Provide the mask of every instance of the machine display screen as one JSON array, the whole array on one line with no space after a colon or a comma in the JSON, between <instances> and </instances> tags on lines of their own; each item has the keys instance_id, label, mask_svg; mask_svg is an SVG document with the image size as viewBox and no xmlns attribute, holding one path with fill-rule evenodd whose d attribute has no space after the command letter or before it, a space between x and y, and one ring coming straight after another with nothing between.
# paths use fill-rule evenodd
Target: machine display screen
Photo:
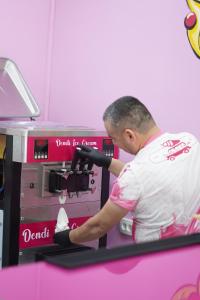
<instances>
[{"instance_id":1,"label":"machine display screen","mask_svg":"<svg viewBox=\"0 0 200 300\"><path fill-rule=\"evenodd\" d=\"M103 151L106 156L110 156L113 157L114 155L114 145L111 138L105 138L107 139L103 139Z\"/></svg>"},{"instance_id":2,"label":"machine display screen","mask_svg":"<svg viewBox=\"0 0 200 300\"><path fill-rule=\"evenodd\" d=\"M104 139L103 141L104 145L108 145L106 146L110 145L113 145L112 140L113 139Z\"/></svg>"},{"instance_id":3,"label":"machine display screen","mask_svg":"<svg viewBox=\"0 0 200 300\"><path fill-rule=\"evenodd\" d=\"M36 140L35 139L34 152L34 158L37 159L48 159L48 140L40 139Z\"/></svg>"}]
</instances>

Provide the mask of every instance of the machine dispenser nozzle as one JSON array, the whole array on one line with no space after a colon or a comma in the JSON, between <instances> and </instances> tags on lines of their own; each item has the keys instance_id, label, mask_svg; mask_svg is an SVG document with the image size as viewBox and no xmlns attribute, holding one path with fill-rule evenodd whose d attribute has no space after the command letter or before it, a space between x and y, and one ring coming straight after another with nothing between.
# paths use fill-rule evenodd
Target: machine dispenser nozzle
<instances>
[{"instance_id":1,"label":"machine dispenser nozzle","mask_svg":"<svg viewBox=\"0 0 200 300\"><path fill-rule=\"evenodd\" d=\"M71 192L76 192L76 193L90 190L89 183L90 185L90 178L89 176L95 174L92 170L93 164L93 162L87 158L83 158L79 156L79 151L82 149L78 146L75 150L73 158L71 164L71 169L69 170L63 168L58 170L50 170L49 177L49 192L54 193L60 193L64 190L67 190L68 194L73 193Z\"/></svg>"},{"instance_id":2,"label":"machine dispenser nozzle","mask_svg":"<svg viewBox=\"0 0 200 300\"><path fill-rule=\"evenodd\" d=\"M77 165L78 163L80 158L78 154L78 151L82 149L78 147L76 147L72 161L71 166L71 171L76 171L77 170L76 167L77 169Z\"/></svg>"},{"instance_id":3,"label":"machine dispenser nozzle","mask_svg":"<svg viewBox=\"0 0 200 300\"><path fill-rule=\"evenodd\" d=\"M93 167L94 163L90 160L88 162L88 168L87 168L90 174L93 174L93 171L91 171ZM93 147L93 149L98 150L98 148L97 147Z\"/></svg>"},{"instance_id":4,"label":"machine dispenser nozzle","mask_svg":"<svg viewBox=\"0 0 200 300\"><path fill-rule=\"evenodd\" d=\"M74 167L74 163L76 162L76 167L74 168L77 168L77 163L79 163L79 168L78 166L77 173L93 174L93 171L91 171L93 167L94 163L88 158L81 157L79 154L79 151L82 150L80 147L77 147L74 156L72 163L72 167ZM99 148L96 147L93 147L95 150Z\"/></svg>"},{"instance_id":5,"label":"machine dispenser nozzle","mask_svg":"<svg viewBox=\"0 0 200 300\"><path fill-rule=\"evenodd\" d=\"M49 192L54 193L60 193L67 188L67 181L64 175L66 175L65 174L64 170L60 170L56 171L55 170L51 170L49 174Z\"/></svg>"}]
</instances>

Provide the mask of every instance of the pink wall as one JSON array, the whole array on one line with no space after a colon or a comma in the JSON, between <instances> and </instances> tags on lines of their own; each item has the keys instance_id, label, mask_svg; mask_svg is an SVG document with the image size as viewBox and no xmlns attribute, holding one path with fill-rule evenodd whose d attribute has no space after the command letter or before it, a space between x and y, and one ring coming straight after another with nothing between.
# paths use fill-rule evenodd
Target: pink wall
<instances>
[{"instance_id":1,"label":"pink wall","mask_svg":"<svg viewBox=\"0 0 200 300\"><path fill-rule=\"evenodd\" d=\"M50 102L48 115L48 119L66 121L70 124L78 123L99 128L103 126L101 118L105 107L119 96L130 94L138 97L143 100L150 109L161 127L165 130L173 131L188 130L200 136L198 123L199 115L199 95L198 91L199 81L199 61L193 53L189 45L184 24L184 19L189 10L185 0L176 1L172 0L166 1L161 5L160 0L146 1L119 0L83 1L74 1L58 0L56 4L56 8L52 62Z\"/></svg>"},{"instance_id":2,"label":"pink wall","mask_svg":"<svg viewBox=\"0 0 200 300\"><path fill-rule=\"evenodd\" d=\"M199 67L199 61L193 53L189 45L183 23L185 15L189 10L185 0L176 1L172 0L167 1L161 6L160 1L104 0L95 2L91 0L79 1L54 0L34 1L30 2L25 0L0 0L1 7L0 14L0 33L1 39L0 56L10 57L17 63L32 91L41 109L41 119L66 121L70 124L78 124L91 126L103 129L102 114L106 106L117 97L128 94L134 95L143 100L150 109L161 127L165 130L188 130L200 137L198 123L199 105L198 101Z\"/></svg>"},{"instance_id":3,"label":"pink wall","mask_svg":"<svg viewBox=\"0 0 200 300\"><path fill-rule=\"evenodd\" d=\"M38 103L41 110L41 118L43 118L48 96L49 60L49 53L51 48L49 47L51 39L50 38L51 31L52 13L54 1L48 0L42 0L44 1L36 0L33 1L21 0L14 1L10 0L0 0L0 56L10 58L16 62Z\"/></svg>"},{"instance_id":4,"label":"pink wall","mask_svg":"<svg viewBox=\"0 0 200 300\"><path fill-rule=\"evenodd\" d=\"M185 0L174 1L170 0L162 4L160 0L146 1L118 0L108 0L95 1L91 0L79 1L58 0L56 3L51 82L49 110L47 114L49 120L66 121L70 124L86 125L98 128L103 128L102 115L107 105L120 96L130 94L138 97L145 102L152 112L161 128L168 131L190 131L200 137L199 124L199 94L198 90L199 82L199 62L189 45L184 24L184 19L189 10ZM130 242L129 238L121 237L115 227L109 235L109 245ZM131 157L121 152L121 158L127 160Z\"/></svg>"}]
</instances>

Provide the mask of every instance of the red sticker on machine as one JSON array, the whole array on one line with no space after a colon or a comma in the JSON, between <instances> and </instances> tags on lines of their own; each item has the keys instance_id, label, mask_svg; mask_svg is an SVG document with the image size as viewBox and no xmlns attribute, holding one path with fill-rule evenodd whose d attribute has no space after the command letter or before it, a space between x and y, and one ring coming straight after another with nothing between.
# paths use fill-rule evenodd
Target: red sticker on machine
<instances>
[{"instance_id":1,"label":"red sticker on machine","mask_svg":"<svg viewBox=\"0 0 200 300\"><path fill-rule=\"evenodd\" d=\"M48 162L57 161L65 161L72 160L76 147L80 145L85 145L91 147L97 147L101 152L102 148L102 143L103 137L92 137L41 137L28 137L27 154L27 162L50 161Z\"/></svg>"},{"instance_id":2,"label":"red sticker on machine","mask_svg":"<svg viewBox=\"0 0 200 300\"><path fill-rule=\"evenodd\" d=\"M20 249L42 246L50 244L54 243L53 242L53 238L55 230L56 222L56 220L51 220L53 221L48 221L32 223L24 223L20 224L19 246ZM74 229L80 226L81 225L91 217L89 216L85 216L87 217L71 218L69 220L69 225L70 229Z\"/></svg>"},{"instance_id":3,"label":"red sticker on machine","mask_svg":"<svg viewBox=\"0 0 200 300\"><path fill-rule=\"evenodd\" d=\"M31 163L34 162L50 162L71 161L73 157L76 147L80 145L84 145L95 148L101 151L103 150L106 155L115 156L113 157L118 158L119 152L118 154L119 149L113 145L111 138L101 136L73 137L33 137L28 137L27 152L27 162Z\"/></svg>"}]
</instances>

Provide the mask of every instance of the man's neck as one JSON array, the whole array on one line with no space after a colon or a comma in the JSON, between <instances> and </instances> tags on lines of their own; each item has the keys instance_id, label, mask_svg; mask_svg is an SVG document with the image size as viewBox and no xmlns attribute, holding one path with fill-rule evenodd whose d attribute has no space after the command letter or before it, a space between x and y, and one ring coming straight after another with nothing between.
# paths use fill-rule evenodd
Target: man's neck
<instances>
[{"instance_id":1,"label":"man's neck","mask_svg":"<svg viewBox=\"0 0 200 300\"><path fill-rule=\"evenodd\" d=\"M148 132L148 133L141 135L141 139L140 148L141 149L153 139L160 134L161 134L161 132L160 128L159 128L156 126L152 127Z\"/></svg>"}]
</instances>

